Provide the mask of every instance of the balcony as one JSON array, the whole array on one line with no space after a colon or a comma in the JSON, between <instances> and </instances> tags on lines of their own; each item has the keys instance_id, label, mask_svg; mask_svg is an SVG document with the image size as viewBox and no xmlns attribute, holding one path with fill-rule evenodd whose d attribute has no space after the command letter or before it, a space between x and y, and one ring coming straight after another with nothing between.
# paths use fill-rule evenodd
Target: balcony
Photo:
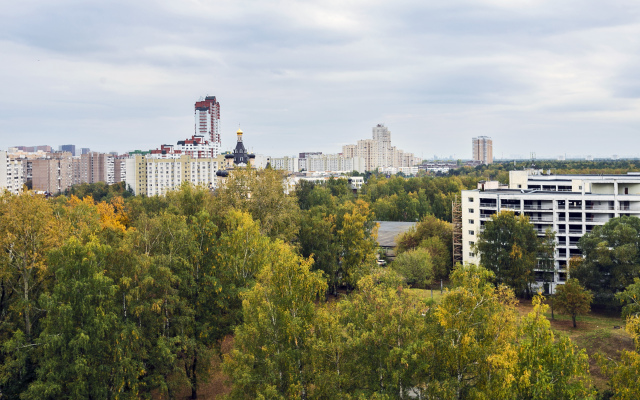
<instances>
[{"instance_id":1,"label":"balcony","mask_svg":"<svg viewBox=\"0 0 640 400\"><path fill-rule=\"evenodd\" d=\"M480 202L480 207L483 208L496 208L497 206L497 204L495 203L486 203Z\"/></svg>"},{"instance_id":2,"label":"balcony","mask_svg":"<svg viewBox=\"0 0 640 400\"><path fill-rule=\"evenodd\" d=\"M544 206L534 205L524 205L524 210L536 210L551 211L554 209L550 206Z\"/></svg>"},{"instance_id":3,"label":"balcony","mask_svg":"<svg viewBox=\"0 0 640 400\"><path fill-rule=\"evenodd\" d=\"M549 217L544 217L530 216L529 219L530 222L540 222L549 223L553 222L553 219Z\"/></svg>"},{"instance_id":4,"label":"balcony","mask_svg":"<svg viewBox=\"0 0 640 400\"><path fill-rule=\"evenodd\" d=\"M501 208L510 209L520 209L520 205L518 204L503 204L502 203Z\"/></svg>"}]
</instances>

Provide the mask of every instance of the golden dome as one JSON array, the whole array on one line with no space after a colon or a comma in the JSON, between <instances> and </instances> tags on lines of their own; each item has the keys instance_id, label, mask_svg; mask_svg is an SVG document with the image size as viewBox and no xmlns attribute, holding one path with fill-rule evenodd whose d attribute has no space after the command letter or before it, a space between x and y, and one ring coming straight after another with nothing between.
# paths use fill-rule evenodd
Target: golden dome
<instances>
[{"instance_id":1,"label":"golden dome","mask_svg":"<svg viewBox=\"0 0 640 400\"><path fill-rule=\"evenodd\" d=\"M243 133L244 132L240 129L238 129L237 133L238 135L242 135Z\"/></svg>"}]
</instances>

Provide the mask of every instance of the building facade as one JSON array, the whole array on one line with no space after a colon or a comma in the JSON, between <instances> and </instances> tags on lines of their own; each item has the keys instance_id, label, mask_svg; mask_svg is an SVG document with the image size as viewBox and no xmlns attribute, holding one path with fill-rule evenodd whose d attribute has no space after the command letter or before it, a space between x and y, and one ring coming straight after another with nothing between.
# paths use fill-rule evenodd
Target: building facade
<instances>
[{"instance_id":1,"label":"building facade","mask_svg":"<svg viewBox=\"0 0 640 400\"><path fill-rule=\"evenodd\" d=\"M215 153L214 157L218 155L221 144L220 130L219 126L220 116L220 105L215 96L206 96L205 98L198 101L194 104L195 126L195 130L194 134L208 139L210 143L218 148L217 152Z\"/></svg>"},{"instance_id":2,"label":"building facade","mask_svg":"<svg viewBox=\"0 0 640 400\"><path fill-rule=\"evenodd\" d=\"M367 171L373 171L378 169L406 167L415 167L422 161L411 153L405 152L391 145L391 134L388 128L382 124L377 124L372 130L372 139L367 139L359 140L356 145L351 144L342 146L342 155L347 158L361 157L364 161L364 169Z\"/></svg>"},{"instance_id":3,"label":"building facade","mask_svg":"<svg viewBox=\"0 0 640 400\"><path fill-rule=\"evenodd\" d=\"M196 185L202 185L212 189L217 187L216 171L224 164L224 156L219 156L215 158L196 158L186 155L176 158L167 159L151 158L141 155L135 155L125 160L126 176L125 180L127 187L131 189L135 195L144 195L148 196L165 195L168 191L175 190L186 182Z\"/></svg>"},{"instance_id":4,"label":"building facade","mask_svg":"<svg viewBox=\"0 0 640 400\"><path fill-rule=\"evenodd\" d=\"M489 164L493 163L493 159L492 138L485 136L479 136L472 139L472 153L473 160L482 162L482 164Z\"/></svg>"},{"instance_id":5,"label":"building facade","mask_svg":"<svg viewBox=\"0 0 640 400\"><path fill-rule=\"evenodd\" d=\"M539 236L543 237L548 228L556 234L556 248L554 262L555 267L554 278L550 288L553 293L557 284L563 284L568 277L567 265L570 258L582 255L577 246L580 238L598 225L603 225L612 218L627 215L640 217L640 174L616 175L543 175L540 170L510 171L509 189L488 189L489 185L484 185L484 189L462 191L462 254L464 262L479 263L480 255L475 252L474 245L487 220L499 211L510 210L519 215L526 215ZM542 272L536 271L537 280L541 280Z\"/></svg>"}]
</instances>

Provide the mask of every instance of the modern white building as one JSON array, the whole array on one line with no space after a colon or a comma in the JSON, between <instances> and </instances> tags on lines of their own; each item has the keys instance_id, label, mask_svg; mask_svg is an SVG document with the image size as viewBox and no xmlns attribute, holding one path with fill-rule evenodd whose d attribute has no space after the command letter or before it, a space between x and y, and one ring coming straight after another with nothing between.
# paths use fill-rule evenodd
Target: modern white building
<instances>
[{"instance_id":1,"label":"modern white building","mask_svg":"<svg viewBox=\"0 0 640 400\"><path fill-rule=\"evenodd\" d=\"M481 189L462 191L462 254L464 262L479 263L480 258L473 247L486 222L493 215L502 210L513 210L517 215L527 215L539 236L544 236L547 228L551 228L556 236L555 269L554 280L549 290L555 291L555 285L564 283L567 278L567 265L570 257L582 255L577 246L579 239L596 226L603 225L612 218L627 215L640 217L640 173L630 173L626 175L545 175L541 170L510 171L509 189L489 189L488 183L478 184ZM537 280L542 281L542 271L536 273Z\"/></svg>"}]
</instances>

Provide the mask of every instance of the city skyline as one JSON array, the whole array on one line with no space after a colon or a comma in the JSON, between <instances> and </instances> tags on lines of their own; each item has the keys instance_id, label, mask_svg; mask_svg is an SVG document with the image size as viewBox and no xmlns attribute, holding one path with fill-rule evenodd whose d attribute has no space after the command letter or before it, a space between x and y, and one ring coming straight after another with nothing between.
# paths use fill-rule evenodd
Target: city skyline
<instances>
[{"instance_id":1,"label":"city skyline","mask_svg":"<svg viewBox=\"0 0 640 400\"><path fill-rule=\"evenodd\" d=\"M253 152L277 156L315 150L331 154L365 136L376 123L384 123L393 133L396 145L427 159L434 155L471 158L468 142L471 137L490 136L494 141L494 158L527 158L534 152L538 158L577 157L639 157L640 140L640 84L636 72L640 64L640 4L629 0L612 2L580 1L555 2L455 1L440 5L415 1L387 2L293 2L259 3L243 1L210 4L194 2L127 3L117 2L32 1L6 4L0 17L0 50L5 61L0 66L0 146L73 144L105 152L154 148L191 135L194 131L193 100L206 95L216 96L221 105L220 131L223 151L232 150L238 125L252 137Z\"/></svg>"}]
</instances>

